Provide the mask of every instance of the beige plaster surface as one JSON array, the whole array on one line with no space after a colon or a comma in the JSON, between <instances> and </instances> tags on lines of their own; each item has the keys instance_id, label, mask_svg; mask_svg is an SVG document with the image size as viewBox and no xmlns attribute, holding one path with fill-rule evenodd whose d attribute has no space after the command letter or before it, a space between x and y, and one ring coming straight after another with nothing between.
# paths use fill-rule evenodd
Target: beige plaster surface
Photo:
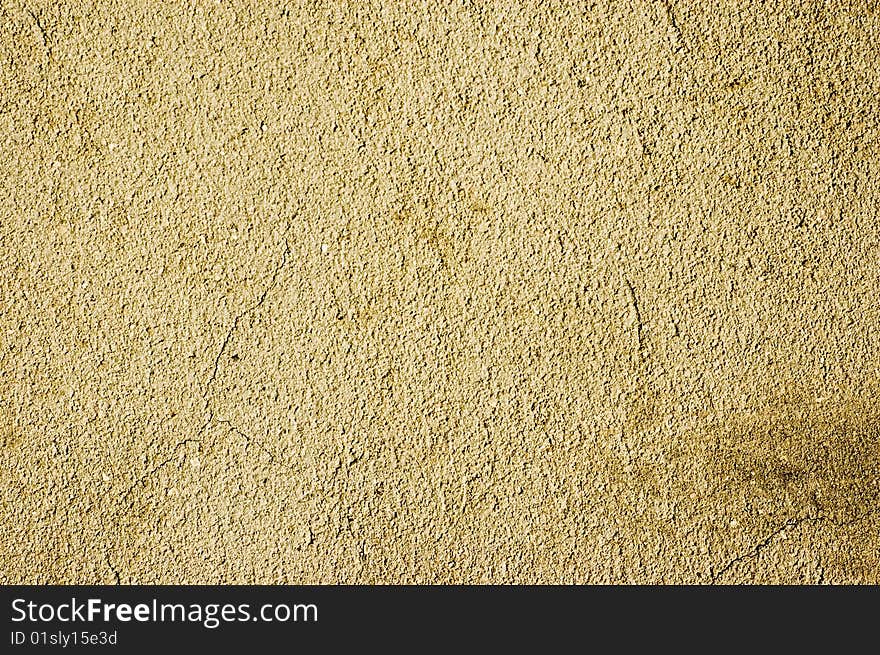
<instances>
[{"instance_id":1,"label":"beige plaster surface","mask_svg":"<svg viewBox=\"0 0 880 655\"><path fill-rule=\"evenodd\" d=\"M297 3L0 0L0 582L7 583L524 583L528 582L877 583L880 579L880 14L877 1L385 2Z\"/></svg>"}]
</instances>

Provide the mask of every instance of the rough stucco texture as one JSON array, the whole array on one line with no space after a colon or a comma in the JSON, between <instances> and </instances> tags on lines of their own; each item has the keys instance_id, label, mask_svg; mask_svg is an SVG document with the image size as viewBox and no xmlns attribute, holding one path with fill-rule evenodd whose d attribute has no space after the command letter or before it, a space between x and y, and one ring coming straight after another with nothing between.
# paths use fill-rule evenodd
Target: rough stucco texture
<instances>
[{"instance_id":1,"label":"rough stucco texture","mask_svg":"<svg viewBox=\"0 0 880 655\"><path fill-rule=\"evenodd\" d=\"M880 15L876 2L635 1L631 2L365 2L309 3L1 1L0 6L0 465L0 581L41 583L778 582L876 583L880 578Z\"/></svg>"}]
</instances>

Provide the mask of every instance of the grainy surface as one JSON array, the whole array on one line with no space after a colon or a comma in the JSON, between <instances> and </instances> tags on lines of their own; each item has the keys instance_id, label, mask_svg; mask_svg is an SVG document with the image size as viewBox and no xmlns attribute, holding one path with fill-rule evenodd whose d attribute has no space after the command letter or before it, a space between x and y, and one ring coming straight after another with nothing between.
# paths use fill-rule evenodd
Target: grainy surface
<instances>
[{"instance_id":1,"label":"grainy surface","mask_svg":"<svg viewBox=\"0 0 880 655\"><path fill-rule=\"evenodd\" d=\"M0 476L0 582L439 582L880 582L880 578L880 16L876 2L336 2L0 2Z\"/></svg>"}]
</instances>

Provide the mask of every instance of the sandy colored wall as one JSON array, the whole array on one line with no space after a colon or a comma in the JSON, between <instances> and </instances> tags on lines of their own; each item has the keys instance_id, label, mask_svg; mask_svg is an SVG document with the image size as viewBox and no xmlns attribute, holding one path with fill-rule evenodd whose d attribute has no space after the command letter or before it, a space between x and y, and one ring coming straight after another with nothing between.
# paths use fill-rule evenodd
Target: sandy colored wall
<instances>
[{"instance_id":1,"label":"sandy colored wall","mask_svg":"<svg viewBox=\"0 0 880 655\"><path fill-rule=\"evenodd\" d=\"M635 1L631 2L29 2L1 0L0 7L0 582L879 582L880 570L880 11L876 2Z\"/></svg>"}]
</instances>

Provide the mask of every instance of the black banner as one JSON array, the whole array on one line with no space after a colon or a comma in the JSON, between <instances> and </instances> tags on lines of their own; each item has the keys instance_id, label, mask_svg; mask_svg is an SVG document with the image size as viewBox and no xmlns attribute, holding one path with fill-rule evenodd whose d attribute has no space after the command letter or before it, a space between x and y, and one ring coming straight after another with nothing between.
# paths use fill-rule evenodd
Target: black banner
<instances>
[{"instance_id":1,"label":"black banner","mask_svg":"<svg viewBox=\"0 0 880 655\"><path fill-rule=\"evenodd\" d=\"M573 643L590 650L610 639L617 647L680 645L704 634L727 645L750 642L759 633L764 644L771 635L787 645L796 638L818 639L823 629L835 628L837 646L874 628L878 595L877 588L824 589L814 588L481 587L132 586L128 587L89 586L75 587L0 586L6 628L0 651L11 653L50 649L75 652L82 650L126 653L210 649L223 652L254 648L274 652L331 651L344 647L416 651L439 648L512 647L517 653L528 648L570 650Z\"/></svg>"}]
</instances>

